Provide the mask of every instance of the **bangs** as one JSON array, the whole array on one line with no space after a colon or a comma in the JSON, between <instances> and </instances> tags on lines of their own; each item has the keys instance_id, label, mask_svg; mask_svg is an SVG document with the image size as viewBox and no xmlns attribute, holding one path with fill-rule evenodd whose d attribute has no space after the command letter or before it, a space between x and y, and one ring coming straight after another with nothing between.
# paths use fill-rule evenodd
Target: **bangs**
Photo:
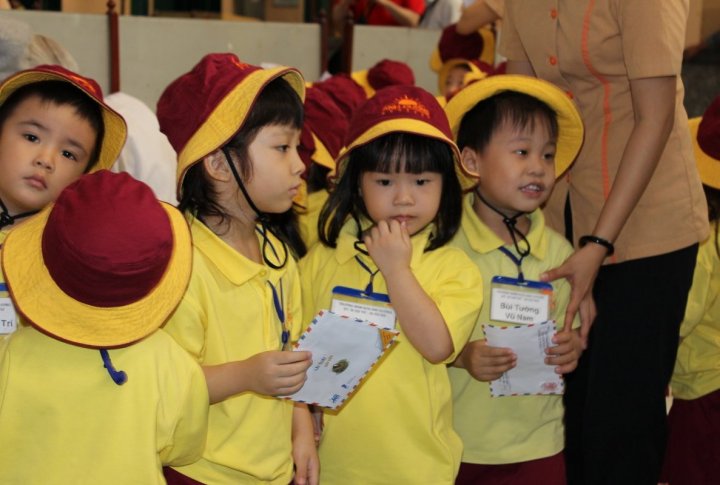
<instances>
[{"instance_id":1,"label":"bangs","mask_svg":"<svg viewBox=\"0 0 720 485\"><path fill-rule=\"evenodd\" d=\"M301 130L303 123L303 103L296 91L282 78L276 78L262 90L250 112L244 128L251 131L256 128L270 125L289 126Z\"/></svg>"},{"instance_id":2,"label":"bangs","mask_svg":"<svg viewBox=\"0 0 720 485\"><path fill-rule=\"evenodd\" d=\"M362 173L368 171L386 173L395 173L404 172L416 174L424 172L447 173L449 168L454 169L453 153L449 145L442 141L415 134L397 133L390 133L354 150L350 155L349 163L360 165Z\"/></svg>"}]
</instances>

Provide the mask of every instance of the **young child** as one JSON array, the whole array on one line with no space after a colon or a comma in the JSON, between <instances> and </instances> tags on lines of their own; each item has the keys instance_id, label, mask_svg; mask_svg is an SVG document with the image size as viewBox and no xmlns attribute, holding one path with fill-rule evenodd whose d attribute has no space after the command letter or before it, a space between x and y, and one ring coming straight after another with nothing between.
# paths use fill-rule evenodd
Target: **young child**
<instances>
[{"instance_id":1,"label":"young child","mask_svg":"<svg viewBox=\"0 0 720 485\"><path fill-rule=\"evenodd\" d=\"M484 28L467 35L461 35L456 30L456 24L452 24L443 29L437 46L430 57L430 67L438 76L438 91L442 105L458 91L471 82L481 79L494 73L493 65L494 55L494 34L490 29Z\"/></svg>"},{"instance_id":2,"label":"young child","mask_svg":"<svg viewBox=\"0 0 720 485\"><path fill-rule=\"evenodd\" d=\"M207 429L207 389L200 367L160 328L177 305L186 289L191 269L191 241L186 222L177 210L156 200L150 188L126 175L102 171L84 176L66 188L52 205L12 230L5 243L1 260L15 305L33 326L24 326L0 343L0 445L4 450L0 459L0 483L68 484L73 483L125 483L164 484L162 464L184 465L200 458Z\"/></svg>"},{"instance_id":3,"label":"young child","mask_svg":"<svg viewBox=\"0 0 720 485\"><path fill-rule=\"evenodd\" d=\"M312 358L308 352L289 352L291 340L298 337L301 329L300 283L292 253L301 255L303 247L293 223L292 201L298 192L304 167L297 151L302 123L304 82L298 70L279 67L266 70L240 62L233 54L208 54L189 72L172 82L160 96L157 112L161 127L178 154L177 178L179 206L190 224L194 245L194 266L188 291L165 329L203 366L210 395L210 425L205 451L199 462L165 472L169 483L290 483L293 479L293 457L296 466L295 483L317 483L318 465L311 418L306 406L272 397L291 394L301 387Z\"/></svg>"},{"instance_id":4,"label":"young child","mask_svg":"<svg viewBox=\"0 0 720 485\"><path fill-rule=\"evenodd\" d=\"M319 310L347 307L347 301L384 316L380 323L400 331L397 344L339 412L326 413L320 448L323 484L452 483L457 472L462 445L452 426L451 398L446 364L453 361L469 337L482 302L481 275L463 252L447 245L460 224L462 187L472 186L470 179L460 171L459 158L444 112L431 94L417 87L399 86L379 90L358 112L350 126L345 151L338 157L338 181L320 215L320 240L300 262L305 323Z\"/></svg>"},{"instance_id":5,"label":"young child","mask_svg":"<svg viewBox=\"0 0 720 485\"><path fill-rule=\"evenodd\" d=\"M304 179L306 189L300 202L296 200L302 208L298 211L301 234L306 247L310 247L318 241L318 235L317 224L320 211L328 196L328 177L335 169L335 159L339 153L349 124L342 111L327 93L313 86L307 89L304 107L304 121L299 148L299 153L306 168Z\"/></svg>"},{"instance_id":6,"label":"young child","mask_svg":"<svg viewBox=\"0 0 720 485\"><path fill-rule=\"evenodd\" d=\"M515 366L517 358L512 349L492 347L485 340L483 324L510 326L514 324L491 319L493 276L515 277L520 281L538 281L542 272L562 262L572 251L570 244L562 237L545 226L540 207L550 194L556 178L571 164L582 142L583 126L571 100L561 91L549 83L528 77L500 75L471 84L451 99L446 108L465 166L479 174L479 183L465 198L461 228L451 245L465 250L483 275L485 302L470 340L449 372L453 390L454 424L464 443L463 459L456 484L535 484L541 475L543 485L565 484L563 449L563 411L561 395L531 395L491 397L489 382ZM563 280L554 283L549 317L557 322L557 332L545 363L556 367L555 371L563 374L573 370L582 350L577 331L562 326L570 289L568 283Z\"/></svg>"},{"instance_id":7,"label":"young child","mask_svg":"<svg viewBox=\"0 0 720 485\"><path fill-rule=\"evenodd\" d=\"M55 200L64 188L83 174L92 170L110 167L118 156L126 138L126 127L122 117L104 103L100 87L91 79L85 78L58 66L47 65L20 72L8 77L0 86L0 247L10 229ZM0 272L0 336L12 333L17 327L18 321L7 293L7 289Z\"/></svg>"},{"instance_id":8,"label":"young child","mask_svg":"<svg viewBox=\"0 0 720 485\"><path fill-rule=\"evenodd\" d=\"M671 383L673 401L668 420L669 428L668 444L664 467L663 480L673 485L709 485L717 482L720 475L720 367L720 280L720 242L718 238L720 213L720 97L716 97L702 117L690 120L698 169L704 188L708 204L711 234L700 246L684 319L680 329L681 340Z\"/></svg>"}]
</instances>

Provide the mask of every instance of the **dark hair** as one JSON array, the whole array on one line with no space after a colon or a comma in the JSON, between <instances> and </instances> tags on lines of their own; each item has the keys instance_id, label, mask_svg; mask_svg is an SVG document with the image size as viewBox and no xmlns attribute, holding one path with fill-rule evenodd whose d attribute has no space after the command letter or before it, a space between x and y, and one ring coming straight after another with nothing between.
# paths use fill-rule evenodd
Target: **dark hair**
<instances>
[{"instance_id":1,"label":"dark hair","mask_svg":"<svg viewBox=\"0 0 720 485\"><path fill-rule=\"evenodd\" d=\"M479 102L462 117L457 138L457 143L460 149L468 147L480 153L485 149L495 131L505 122L509 122L517 129L534 128L535 121L537 115L545 122L549 132L553 138L557 138L559 131L557 119L557 115L553 109L543 102L529 95L514 91L505 91Z\"/></svg>"},{"instance_id":2,"label":"dark hair","mask_svg":"<svg viewBox=\"0 0 720 485\"><path fill-rule=\"evenodd\" d=\"M369 217L367 210L359 190L361 177L365 172L373 171L387 173L397 173L403 171L415 174L426 172L434 172L442 175L442 188L439 209L434 221L436 229L425 250L429 251L445 245L454 235L460 226L462 210L462 190L455 171L455 162L452 149L447 143L436 139L414 134L398 133L389 133L351 151L346 164L345 172L330 195L319 216L318 227L320 241L327 246L336 247L336 242L343 225L350 216L359 223L360 217Z\"/></svg>"},{"instance_id":3,"label":"dark hair","mask_svg":"<svg viewBox=\"0 0 720 485\"><path fill-rule=\"evenodd\" d=\"M716 253L720 258L720 241L718 241L718 236L720 236L720 226L717 222L720 218L720 190L703 184L703 189L706 197L708 208L708 218L711 223L715 222L716 237L715 244Z\"/></svg>"},{"instance_id":4,"label":"dark hair","mask_svg":"<svg viewBox=\"0 0 720 485\"><path fill-rule=\"evenodd\" d=\"M248 152L249 146L263 127L271 125L290 126L301 130L303 121L303 102L293 88L283 78L276 78L265 86L257 97L240 129L225 146L235 155L233 158L242 180L246 181L252 179L252 164ZM189 211L201 220L209 216L218 217L222 223L227 221L228 215L217 201L217 194L214 190L202 163L196 163L186 172L182 185L182 192L178 207L182 211ZM288 245L296 258L302 257L307 250L300 236L299 226L293 208L281 214L267 214L268 226L284 243Z\"/></svg>"},{"instance_id":5,"label":"dark hair","mask_svg":"<svg viewBox=\"0 0 720 485\"><path fill-rule=\"evenodd\" d=\"M311 163L307 170L306 175L307 190L308 194L320 191L328 188L328 176L330 172L330 169L317 163Z\"/></svg>"},{"instance_id":6,"label":"dark hair","mask_svg":"<svg viewBox=\"0 0 720 485\"><path fill-rule=\"evenodd\" d=\"M75 108L77 115L88 122L95 132L96 138L85 172L89 171L98 162L105 132L102 109L98 102L78 88L68 82L51 80L27 84L19 88L10 95L0 107L0 132L6 120L12 115L20 103L33 96L37 96L44 102L50 102L57 105L69 105Z\"/></svg>"}]
</instances>

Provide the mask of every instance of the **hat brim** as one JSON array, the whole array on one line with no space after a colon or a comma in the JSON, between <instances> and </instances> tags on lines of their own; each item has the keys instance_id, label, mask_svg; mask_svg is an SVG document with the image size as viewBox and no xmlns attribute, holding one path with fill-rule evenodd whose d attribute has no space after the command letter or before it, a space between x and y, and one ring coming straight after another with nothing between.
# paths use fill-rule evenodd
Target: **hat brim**
<instances>
[{"instance_id":1,"label":"hat brim","mask_svg":"<svg viewBox=\"0 0 720 485\"><path fill-rule=\"evenodd\" d=\"M720 189L720 161L713 158L703 151L697 141L699 127L702 117L697 117L689 120L688 122L693 144L693 149L697 167L701 180L703 184L716 189Z\"/></svg>"},{"instance_id":2,"label":"hat brim","mask_svg":"<svg viewBox=\"0 0 720 485\"><path fill-rule=\"evenodd\" d=\"M280 77L287 81L304 103L305 93L305 82L300 72L293 68L283 67L278 67L270 69L259 69L251 73L230 91L188 141L186 145L178 155L178 165L176 174L177 188L177 193L181 194L182 183L187 170L201 159L224 145L241 129L247 117L259 94L267 84Z\"/></svg>"},{"instance_id":3,"label":"hat brim","mask_svg":"<svg viewBox=\"0 0 720 485\"><path fill-rule=\"evenodd\" d=\"M505 91L513 91L526 94L542 101L555 111L559 130L555 158L555 176L559 177L569 168L577 155L583 143L584 131L583 122L573 102L568 95L551 83L532 77L520 75L498 75L486 78L465 87L448 101L445 110L448 116L453 135L456 139L462 119L466 113L481 101Z\"/></svg>"},{"instance_id":4,"label":"hat brim","mask_svg":"<svg viewBox=\"0 0 720 485\"><path fill-rule=\"evenodd\" d=\"M375 95L375 90L370 84L368 78L368 70L362 70L360 71L356 71L351 73L351 78L359 85L364 89L366 97L369 99Z\"/></svg>"},{"instance_id":5,"label":"hat brim","mask_svg":"<svg viewBox=\"0 0 720 485\"><path fill-rule=\"evenodd\" d=\"M174 246L166 271L154 289L147 295L134 303L117 307L97 307L82 303L69 296L58 287L45 266L42 255L42 235L52 208L52 204L11 232L4 243L2 253L3 268L11 295L19 312L31 323L42 331L56 338L78 345L100 348L109 348L127 345L143 338L157 329L166 321L181 299L187 287L192 265L192 246L187 222L181 213L168 204L161 203L167 214L173 234Z\"/></svg>"},{"instance_id":6,"label":"hat brim","mask_svg":"<svg viewBox=\"0 0 720 485\"><path fill-rule=\"evenodd\" d=\"M453 68L464 65L469 69L465 76L463 85L467 85L470 80L477 80L486 78L488 74L482 71L473 63L465 59L456 58L448 61L441 67L438 73L438 92L443 93L445 89L445 83L450 72Z\"/></svg>"},{"instance_id":7,"label":"hat brim","mask_svg":"<svg viewBox=\"0 0 720 485\"><path fill-rule=\"evenodd\" d=\"M4 103L11 94L23 86L45 81L61 81L70 83L85 93L100 105L104 124L104 137L102 141L98 162L91 168L90 173L103 169L110 169L119 156L126 140L127 128L123 117L102 101L89 94L86 87L82 85L79 76L76 80L50 72L29 70L20 72L6 80L0 87L0 105Z\"/></svg>"},{"instance_id":8,"label":"hat brim","mask_svg":"<svg viewBox=\"0 0 720 485\"><path fill-rule=\"evenodd\" d=\"M452 151L455 164L455 170L463 191L470 189L477 183L477 176L463 166L458 148L443 132L431 124L410 118L395 118L374 125L355 140L349 146L342 150L337 160L337 179L341 178L345 171L349 156L352 151L380 137L390 133L403 133L414 134L436 139L448 144Z\"/></svg>"}]
</instances>

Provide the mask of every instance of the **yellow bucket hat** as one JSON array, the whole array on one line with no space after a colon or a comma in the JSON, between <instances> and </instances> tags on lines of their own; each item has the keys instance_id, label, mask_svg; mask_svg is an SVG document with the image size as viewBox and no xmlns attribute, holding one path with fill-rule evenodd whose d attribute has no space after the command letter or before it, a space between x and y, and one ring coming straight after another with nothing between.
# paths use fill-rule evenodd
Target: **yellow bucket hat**
<instances>
[{"instance_id":1,"label":"yellow bucket hat","mask_svg":"<svg viewBox=\"0 0 720 485\"><path fill-rule=\"evenodd\" d=\"M462 119L466 113L480 102L505 91L512 91L526 94L543 102L556 112L559 131L555 159L555 170L557 178L567 170L574 160L582 146L584 134L584 126L579 113L573 102L566 93L551 83L532 77L520 75L496 75L472 83L461 90L449 100L445 108L451 127L453 135L456 139Z\"/></svg>"},{"instance_id":2,"label":"yellow bucket hat","mask_svg":"<svg viewBox=\"0 0 720 485\"><path fill-rule=\"evenodd\" d=\"M117 174L103 170L82 177L65 189L54 203L10 232L3 245L2 264L9 290L19 312L37 328L53 337L77 345L99 348L124 346L147 336L163 324L182 298L190 277L192 253L189 229L183 215L170 205L158 201L149 187L125 173Z\"/></svg>"},{"instance_id":3,"label":"yellow bucket hat","mask_svg":"<svg viewBox=\"0 0 720 485\"><path fill-rule=\"evenodd\" d=\"M179 77L164 90L157 104L157 114L161 131L165 134L178 155L178 164L176 176L178 199L181 194L182 181L188 169L207 155L226 144L242 127L255 101L266 85L280 76L294 89L303 101L305 93L305 81L298 70L286 67L276 67L267 69L244 63L231 53L207 54L191 71Z\"/></svg>"},{"instance_id":4,"label":"yellow bucket hat","mask_svg":"<svg viewBox=\"0 0 720 485\"><path fill-rule=\"evenodd\" d=\"M477 175L470 172L462 166L459 150L453 140L447 117L435 97L424 89L413 86L395 86L382 89L362 106L355 115L349 129L346 139L345 147L337 158L337 178L341 177L345 170L350 153L359 147L390 133L402 133L415 134L439 140L445 143L451 148L455 162L455 170L463 190L469 189L476 184Z\"/></svg>"}]
</instances>

